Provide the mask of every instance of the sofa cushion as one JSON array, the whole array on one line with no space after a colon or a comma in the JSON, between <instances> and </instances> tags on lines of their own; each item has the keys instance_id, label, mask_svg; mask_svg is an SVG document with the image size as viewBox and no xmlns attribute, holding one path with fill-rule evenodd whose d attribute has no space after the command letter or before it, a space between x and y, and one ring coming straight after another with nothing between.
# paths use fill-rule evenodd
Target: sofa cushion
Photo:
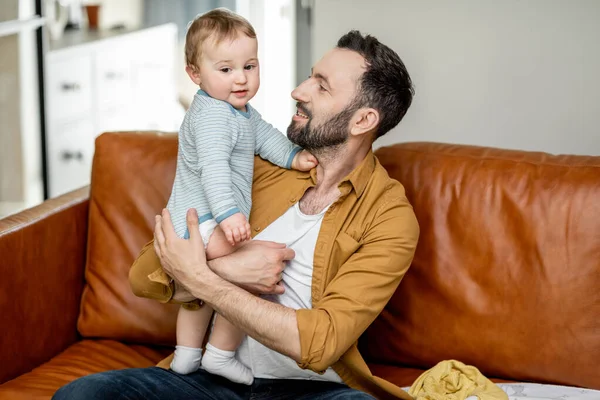
<instances>
[{"instance_id":1,"label":"sofa cushion","mask_svg":"<svg viewBox=\"0 0 600 400\"><path fill-rule=\"evenodd\" d=\"M155 301L136 297L132 292L128 282L128 270L144 244L153 237L154 217L167 203L175 173L177 148L177 136L172 134L142 133L108 133L97 137L90 191L88 249L85 277L86 281L82 298L78 327L81 336L107 338L140 343L163 344L174 343L175 333L176 305L162 305Z\"/></svg>"},{"instance_id":2,"label":"sofa cushion","mask_svg":"<svg viewBox=\"0 0 600 400\"><path fill-rule=\"evenodd\" d=\"M419 221L421 234L413 264L386 309L361 339L361 347L370 363L405 365L426 369L445 359L455 359L477 366L485 375L516 380L546 382L600 389L600 209L600 157L565 156L464 146L424 143L409 143L378 149L377 156L392 177L402 182Z\"/></svg>"},{"instance_id":3,"label":"sofa cushion","mask_svg":"<svg viewBox=\"0 0 600 400\"><path fill-rule=\"evenodd\" d=\"M148 367L153 366L171 350L164 348L153 348L140 345L133 345L129 346L112 340L84 340L73 345L57 356L34 370L15 379L0 385L0 400L15 400L50 399L56 390L74 379L90 374L109 370L140 367Z\"/></svg>"}]
</instances>

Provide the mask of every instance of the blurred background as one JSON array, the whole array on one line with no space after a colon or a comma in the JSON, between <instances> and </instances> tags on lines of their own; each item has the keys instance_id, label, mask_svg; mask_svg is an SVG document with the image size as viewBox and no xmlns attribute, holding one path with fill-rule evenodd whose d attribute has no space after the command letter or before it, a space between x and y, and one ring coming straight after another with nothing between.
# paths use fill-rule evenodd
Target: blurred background
<instances>
[{"instance_id":1,"label":"blurred background","mask_svg":"<svg viewBox=\"0 0 600 400\"><path fill-rule=\"evenodd\" d=\"M184 72L183 47L187 23L200 13L222 6L244 15L257 29L261 67L261 88L251 104L270 122L284 133L295 107L289 92L310 74L310 67L351 28L370 33L397 51L407 66L415 85L416 95L413 105L400 125L375 143L376 147L403 141L435 141L571 154L600 155L600 1L594 0L179 0L0 0L0 218L89 183L95 137L110 130L147 130L176 131L196 89Z\"/></svg>"}]
</instances>

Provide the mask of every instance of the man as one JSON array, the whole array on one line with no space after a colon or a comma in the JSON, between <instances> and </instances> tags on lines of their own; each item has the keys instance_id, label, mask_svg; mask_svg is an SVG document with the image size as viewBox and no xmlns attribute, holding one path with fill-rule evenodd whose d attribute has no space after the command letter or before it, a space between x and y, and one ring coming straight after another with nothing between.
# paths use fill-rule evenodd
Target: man
<instances>
[{"instance_id":1,"label":"man","mask_svg":"<svg viewBox=\"0 0 600 400\"><path fill-rule=\"evenodd\" d=\"M188 375L179 375L162 368L120 370L92 375L75 381L58 391L54 398L85 399L105 398L174 399L200 398L229 399L255 398L268 399L333 399L410 398L403 390L371 374L357 348L357 340L378 315L393 294L412 261L418 237L418 223L401 185L389 177L372 153L372 142L398 124L411 104L413 93L410 77L397 54L374 38L352 30L314 66L310 77L292 92L298 108L287 131L289 139L314 154L320 164L309 173L285 170L256 159L251 223L256 239L228 258L207 263L194 209L188 212L189 241L176 237L168 211L156 217L154 248L166 273L179 283L176 295L182 300L187 292L208 304L248 335L236 355L253 372L255 379L251 386L236 384L201 370ZM135 282L148 273L136 271L132 269L132 287L145 287L138 293L165 301L172 300L173 293L149 292L145 282ZM253 281L248 278L248 269L263 274ZM232 273L232 269L245 261L249 268ZM243 288L271 294L259 298Z\"/></svg>"}]
</instances>

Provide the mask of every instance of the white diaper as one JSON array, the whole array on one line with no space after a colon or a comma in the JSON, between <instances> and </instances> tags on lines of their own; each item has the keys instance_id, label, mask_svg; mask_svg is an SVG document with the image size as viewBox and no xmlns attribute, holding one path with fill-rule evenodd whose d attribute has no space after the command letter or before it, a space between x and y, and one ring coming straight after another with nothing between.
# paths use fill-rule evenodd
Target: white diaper
<instances>
[{"instance_id":1,"label":"white diaper","mask_svg":"<svg viewBox=\"0 0 600 400\"><path fill-rule=\"evenodd\" d=\"M214 232L214 231L218 224L217 224L216 220L212 219L211 219L204 222L200 223L199 228L200 233L203 241L205 249L206 249L209 243L210 238Z\"/></svg>"}]
</instances>

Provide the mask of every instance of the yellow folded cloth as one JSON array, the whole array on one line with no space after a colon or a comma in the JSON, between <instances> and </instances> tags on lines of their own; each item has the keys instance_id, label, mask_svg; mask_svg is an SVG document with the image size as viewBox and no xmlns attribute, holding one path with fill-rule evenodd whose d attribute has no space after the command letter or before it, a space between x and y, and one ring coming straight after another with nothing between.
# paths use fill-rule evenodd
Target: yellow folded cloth
<instances>
[{"instance_id":1,"label":"yellow folded cloth","mask_svg":"<svg viewBox=\"0 0 600 400\"><path fill-rule=\"evenodd\" d=\"M447 360L439 363L434 367L423 373L413 384L409 390L409 394L417 400L463 400L470 396L476 396L481 400L508 400L508 395L482 374L476 367L466 365L461 362L454 360Z\"/></svg>"}]
</instances>

